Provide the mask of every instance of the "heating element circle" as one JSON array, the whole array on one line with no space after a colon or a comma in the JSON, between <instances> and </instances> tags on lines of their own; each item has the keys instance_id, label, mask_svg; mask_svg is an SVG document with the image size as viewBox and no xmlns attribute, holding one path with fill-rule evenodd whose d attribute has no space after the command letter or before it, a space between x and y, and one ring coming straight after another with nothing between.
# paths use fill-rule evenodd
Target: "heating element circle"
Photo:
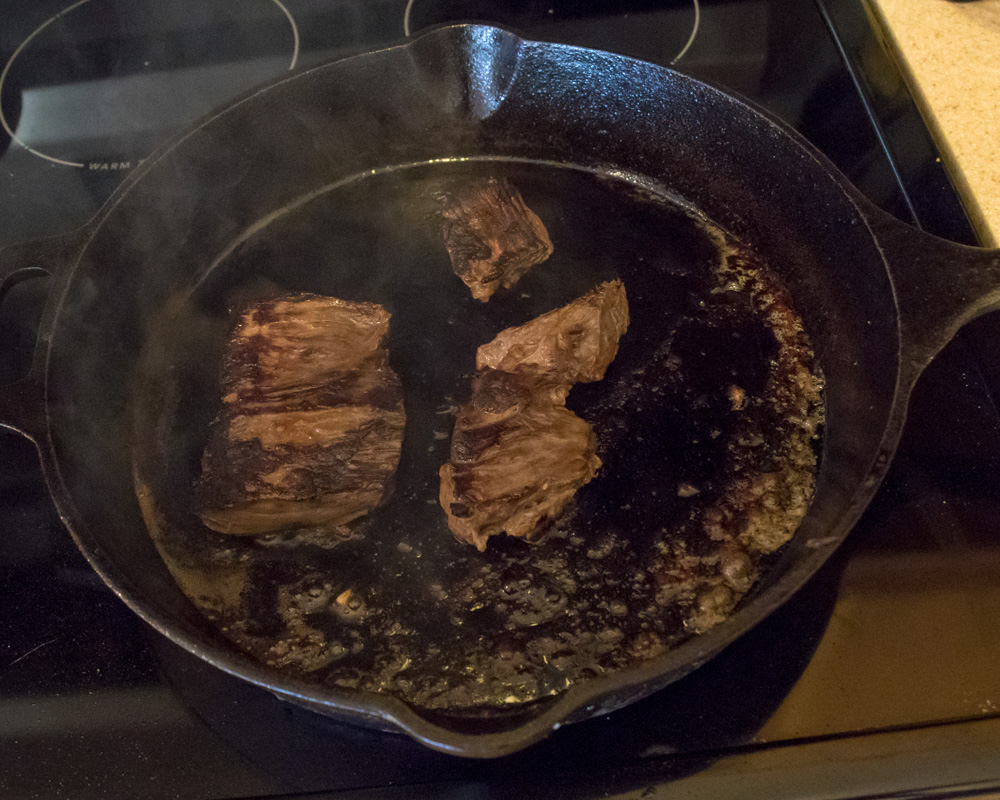
<instances>
[{"instance_id":1,"label":"heating element circle","mask_svg":"<svg viewBox=\"0 0 1000 800\"><path fill-rule=\"evenodd\" d=\"M87 167L86 162L76 161L50 154L30 145L19 136L8 120L3 107L3 91L12 67L18 58L42 33L54 23L70 14L81 7L93 2L93 0L78 0L47 19L30 33L18 46L0 71L0 126L9 137L28 152L37 157L58 165L82 169ZM298 27L292 14L281 0L267 0L280 11L287 22L292 36L292 50L287 69L293 70L298 62L300 42Z\"/></svg>"}]
</instances>

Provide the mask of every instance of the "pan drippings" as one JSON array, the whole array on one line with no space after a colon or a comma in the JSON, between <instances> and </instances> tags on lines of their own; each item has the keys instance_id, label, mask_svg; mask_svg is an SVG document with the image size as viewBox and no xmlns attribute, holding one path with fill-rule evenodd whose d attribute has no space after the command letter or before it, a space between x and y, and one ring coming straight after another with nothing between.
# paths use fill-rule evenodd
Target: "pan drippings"
<instances>
[{"instance_id":1,"label":"pan drippings","mask_svg":"<svg viewBox=\"0 0 1000 800\"><path fill-rule=\"evenodd\" d=\"M394 694L419 707L450 710L510 706L561 692L571 685L645 660L724 621L757 580L765 556L787 542L805 513L813 488L822 415L821 386L807 338L783 289L754 254L686 207L617 179L543 165L490 161L418 166L365 177L284 213L243 245L179 308L161 322L173 335L152 337L144 372L152 398L137 415L136 479L149 529L180 587L225 636L259 660L317 683ZM308 530L262 537L229 537L207 530L194 515L191 494L210 421L219 408L219 361L233 309L253 299L303 291L383 305L392 313L388 351L403 388L407 425L393 493L347 541ZM508 326L521 324L617 277L625 282L632 322L603 380L573 387L566 406L594 427L602 467L537 543L495 535L483 553L453 538L438 502L438 470L447 459L455 411L467 399L477 348ZM555 251L510 289L500 289L486 305L476 301L450 268L436 216L441 186L491 175L511 180L548 229Z\"/></svg>"}]
</instances>

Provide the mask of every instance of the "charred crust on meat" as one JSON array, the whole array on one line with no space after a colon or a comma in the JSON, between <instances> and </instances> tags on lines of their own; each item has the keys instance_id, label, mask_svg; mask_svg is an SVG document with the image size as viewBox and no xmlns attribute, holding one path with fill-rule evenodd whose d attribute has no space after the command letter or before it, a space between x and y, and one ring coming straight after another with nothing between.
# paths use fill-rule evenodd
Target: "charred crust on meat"
<instances>
[{"instance_id":1,"label":"charred crust on meat","mask_svg":"<svg viewBox=\"0 0 1000 800\"><path fill-rule=\"evenodd\" d=\"M385 342L390 315L378 304L349 302L317 295L299 294L260 301L241 311L224 353L222 380L223 408L211 425L196 494L199 513L206 526L220 533L258 535L321 525L342 536L343 527L362 517L384 499L399 460L405 419L401 383L389 364Z\"/></svg>"},{"instance_id":2,"label":"charred crust on meat","mask_svg":"<svg viewBox=\"0 0 1000 800\"><path fill-rule=\"evenodd\" d=\"M575 301L542 315L523 325L502 330L491 342L480 347L477 353L477 368L548 378L554 384L568 386L576 383L600 380L617 353L619 339L629 325L628 307L624 284L618 279L602 284Z\"/></svg>"},{"instance_id":3,"label":"charred crust on meat","mask_svg":"<svg viewBox=\"0 0 1000 800\"><path fill-rule=\"evenodd\" d=\"M604 283L576 301L516 328L508 328L480 349L476 360L480 369L473 382L471 399L458 411L451 447L450 461L440 468L440 504L447 514L450 529L457 538L483 551L490 536L505 534L530 540L538 537L564 509L579 488L594 478L601 464L592 427L565 407L565 399L574 382L600 380L617 352L618 341L629 325L624 285L618 280Z\"/></svg>"},{"instance_id":4,"label":"charred crust on meat","mask_svg":"<svg viewBox=\"0 0 1000 800\"><path fill-rule=\"evenodd\" d=\"M546 228L538 216L528 208L516 187L505 178L488 178L456 186L440 195L443 238L455 273L470 289L474 298L485 302L500 288L510 288L533 266L543 262L553 253L553 247Z\"/></svg>"}]
</instances>

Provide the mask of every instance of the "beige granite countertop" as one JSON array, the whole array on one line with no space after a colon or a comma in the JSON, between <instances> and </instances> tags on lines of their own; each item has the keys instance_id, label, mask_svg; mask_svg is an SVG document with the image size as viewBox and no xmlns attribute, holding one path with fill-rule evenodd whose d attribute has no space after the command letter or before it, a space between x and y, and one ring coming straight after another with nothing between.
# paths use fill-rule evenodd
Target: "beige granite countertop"
<instances>
[{"instance_id":1,"label":"beige granite countertop","mask_svg":"<svg viewBox=\"0 0 1000 800\"><path fill-rule=\"evenodd\" d=\"M889 33L889 39L956 184L966 200L966 206L982 239L989 245L1000 246L1000 0L973 0L967 3L948 0L858 0L865 3Z\"/></svg>"}]
</instances>

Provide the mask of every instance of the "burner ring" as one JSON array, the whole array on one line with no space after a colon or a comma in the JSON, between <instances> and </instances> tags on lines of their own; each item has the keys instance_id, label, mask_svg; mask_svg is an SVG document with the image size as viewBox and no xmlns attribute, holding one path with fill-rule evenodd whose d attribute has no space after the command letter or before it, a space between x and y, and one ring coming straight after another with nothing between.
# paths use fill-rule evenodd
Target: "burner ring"
<instances>
[{"instance_id":1,"label":"burner ring","mask_svg":"<svg viewBox=\"0 0 1000 800\"><path fill-rule=\"evenodd\" d=\"M692 28L688 38L685 44L675 57L670 62L671 66L679 62L687 52L693 43L697 35L700 24L700 9L699 0L692 0L694 8L694 18Z\"/></svg>"},{"instance_id":2,"label":"burner ring","mask_svg":"<svg viewBox=\"0 0 1000 800\"><path fill-rule=\"evenodd\" d=\"M15 50L0 72L0 126L11 140L33 155L56 164L82 169L86 167L85 163L70 161L46 154L29 146L17 136L8 121L3 109L3 89L10 70L15 61L34 39L53 23L78 8L93 0L78 0L45 21L27 36ZM283 13L287 20L293 36L293 48L288 70L294 69L299 58L300 40L298 27L293 16L281 0L269 0Z\"/></svg>"}]
</instances>

